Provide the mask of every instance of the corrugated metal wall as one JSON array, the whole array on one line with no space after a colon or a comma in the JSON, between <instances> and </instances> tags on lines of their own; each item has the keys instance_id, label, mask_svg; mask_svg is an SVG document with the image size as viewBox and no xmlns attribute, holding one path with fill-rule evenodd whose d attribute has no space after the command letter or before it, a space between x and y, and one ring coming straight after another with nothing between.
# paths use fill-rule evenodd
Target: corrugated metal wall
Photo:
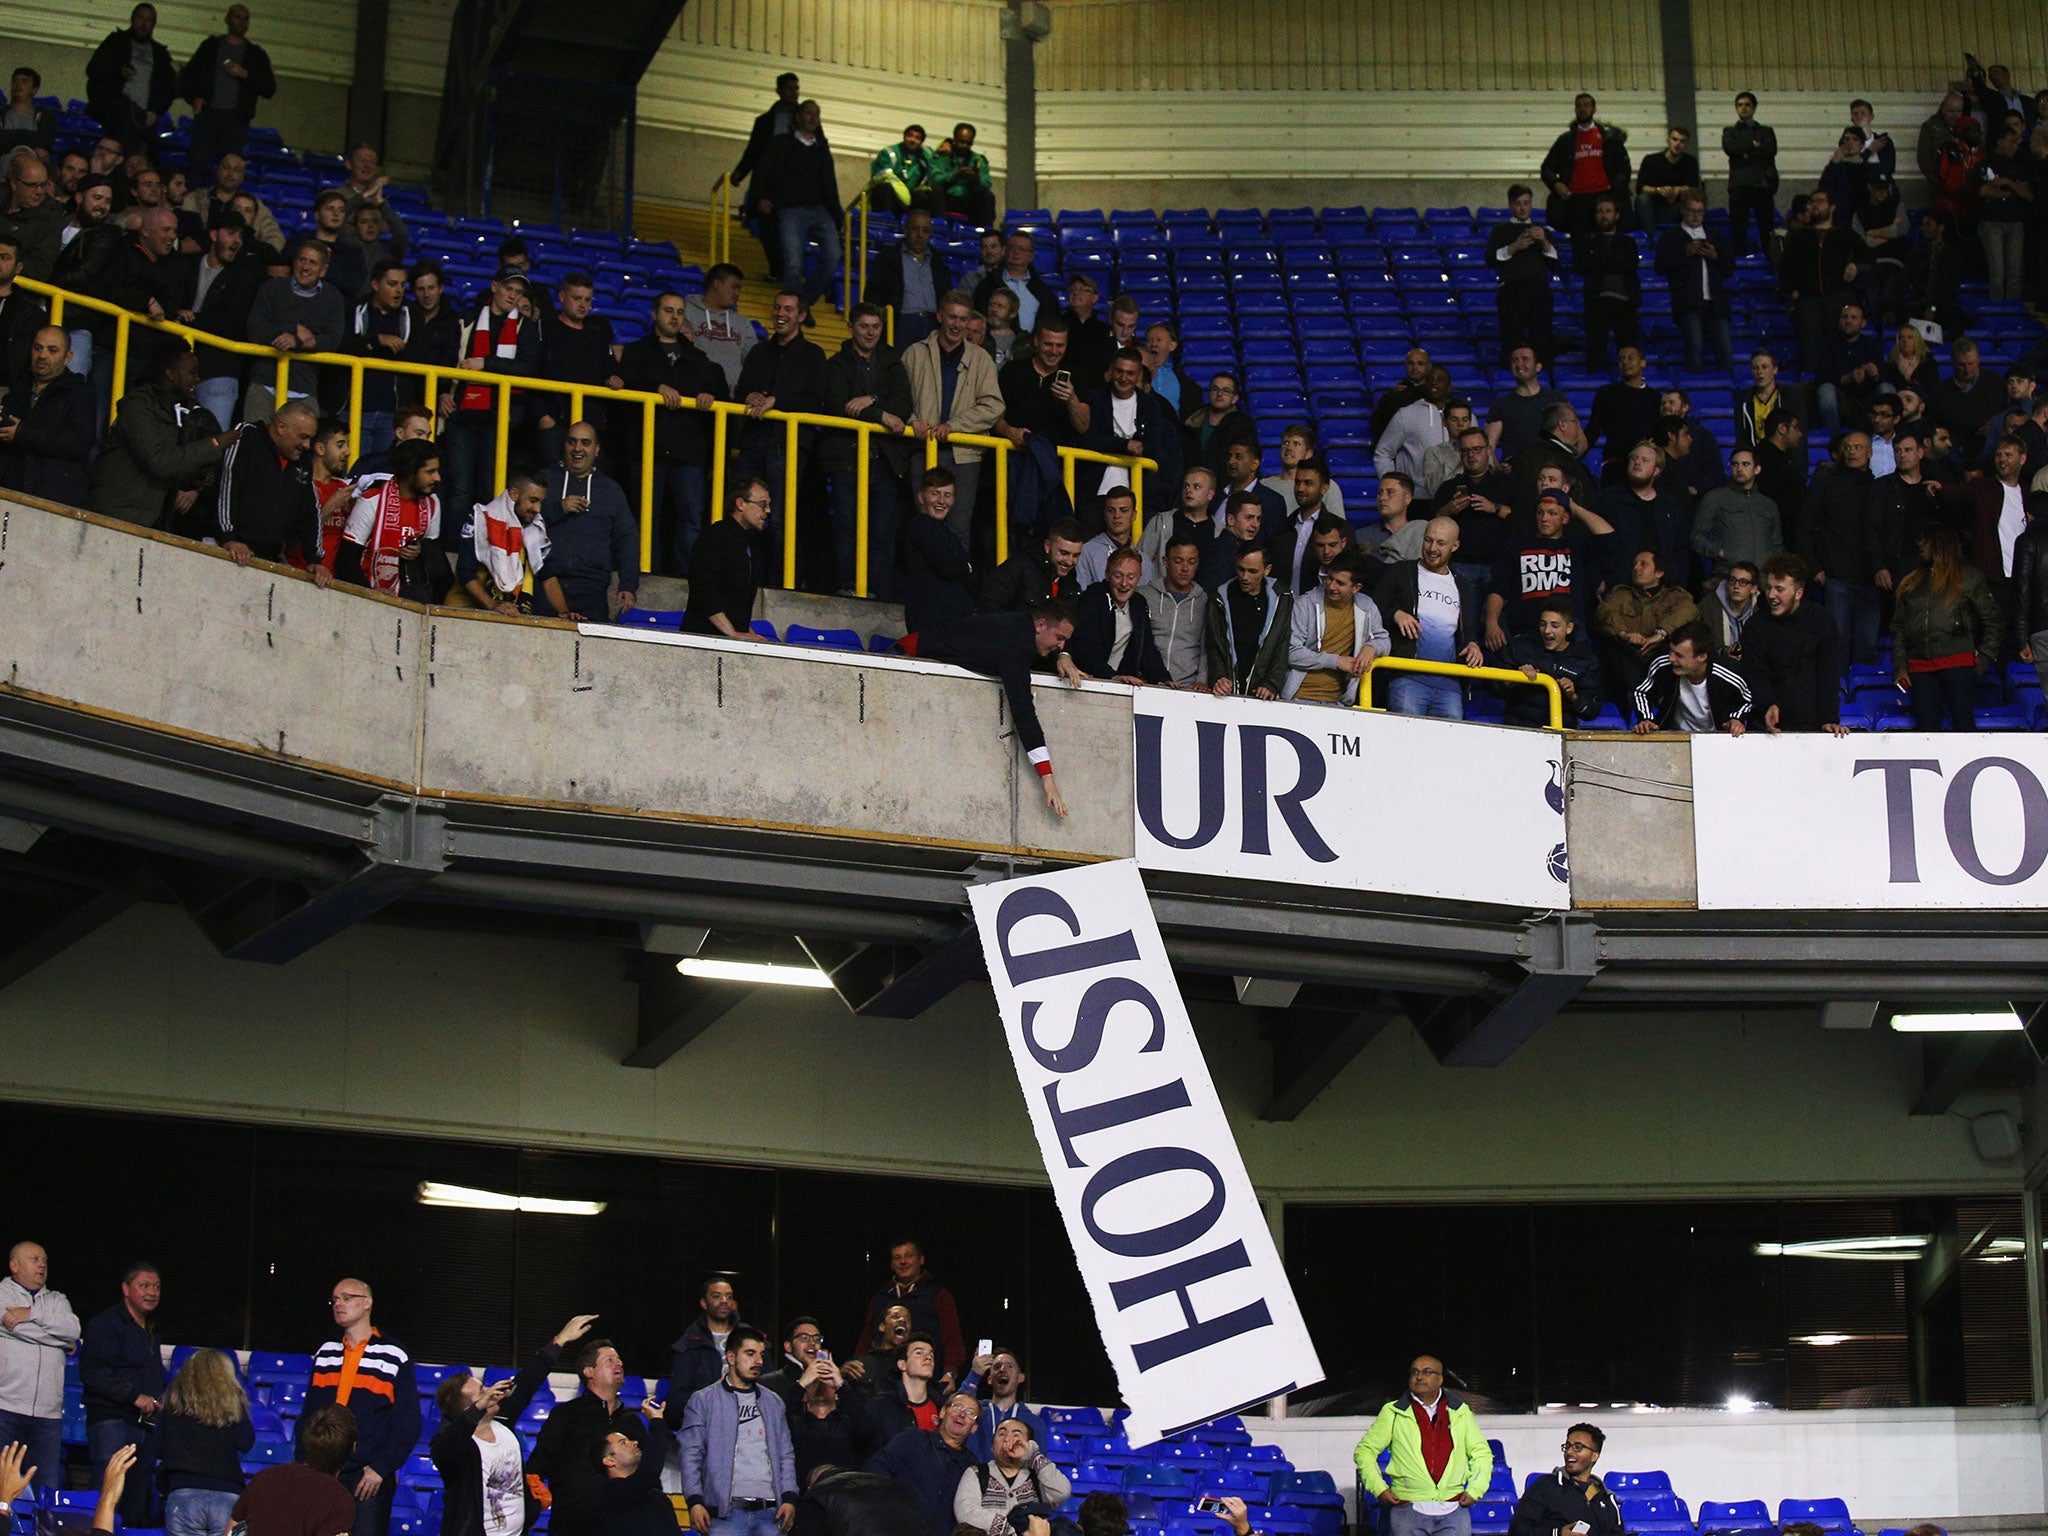
<instances>
[{"instance_id":1,"label":"corrugated metal wall","mask_svg":"<svg viewBox=\"0 0 2048 1536\"><path fill-rule=\"evenodd\" d=\"M1554 91L1662 89L1661 45L1656 0L1264 0L1254 6L1240 0L1056 0L1051 34L1041 48L1037 79L1041 92L1087 90L1199 91L1390 90Z\"/></svg>"},{"instance_id":2,"label":"corrugated metal wall","mask_svg":"<svg viewBox=\"0 0 2048 1536\"><path fill-rule=\"evenodd\" d=\"M907 75L1001 88L1004 68L999 29L1001 0L743 0L691 0L685 6L673 41L687 47L756 54L788 62L782 67L799 68L807 60L890 75Z\"/></svg>"},{"instance_id":3,"label":"corrugated metal wall","mask_svg":"<svg viewBox=\"0 0 2048 1536\"><path fill-rule=\"evenodd\" d=\"M1941 92L1949 80L1961 76L1965 48L1987 63L2009 62L2023 88L2036 88L2048 51L2048 7L2035 0L1950 0L1947 4L1845 7L1834 0L1692 0L1699 90L1805 91L1868 95L1880 92Z\"/></svg>"}]
</instances>

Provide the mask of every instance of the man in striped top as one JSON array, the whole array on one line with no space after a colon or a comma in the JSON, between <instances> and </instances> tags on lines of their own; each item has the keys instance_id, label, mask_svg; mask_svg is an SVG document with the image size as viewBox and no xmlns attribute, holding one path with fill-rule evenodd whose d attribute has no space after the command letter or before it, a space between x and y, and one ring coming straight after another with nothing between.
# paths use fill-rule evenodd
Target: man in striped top
<instances>
[{"instance_id":1,"label":"man in striped top","mask_svg":"<svg viewBox=\"0 0 2048 1536\"><path fill-rule=\"evenodd\" d=\"M386 1536L396 1475L420 1438L421 1420L413 1362L404 1347L372 1326L373 1296L369 1284L353 1276L336 1282L331 1295L332 1316L342 1335L322 1345L315 1355L313 1373L299 1425L303 1426L318 1408L332 1402L349 1409L358 1426L355 1447L339 1473L340 1481L357 1502L352 1536Z\"/></svg>"}]
</instances>

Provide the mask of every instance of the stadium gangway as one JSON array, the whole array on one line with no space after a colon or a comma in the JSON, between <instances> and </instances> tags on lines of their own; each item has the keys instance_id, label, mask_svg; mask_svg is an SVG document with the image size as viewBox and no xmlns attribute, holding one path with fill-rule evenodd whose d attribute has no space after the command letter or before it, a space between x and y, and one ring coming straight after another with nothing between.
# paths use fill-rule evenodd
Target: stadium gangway
<instances>
[{"instance_id":1,"label":"stadium gangway","mask_svg":"<svg viewBox=\"0 0 2048 1536\"><path fill-rule=\"evenodd\" d=\"M1403 672L1450 677L1465 681L1489 681L1542 689L1547 696L1550 730L1563 730L1562 692L1553 677L1539 672L1533 679L1516 669L1467 666L1460 662L1444 662L1418 658L1376 657L1361 684L1356 708L1376 711L1384 708L1372 701L1371 675L1380 672Z\"/></svg>"},{"instance_id":2,"label":"stadium gangway","mask_svg":"<svg viewBox=\"0 0 2048 1536\"><path fill-rule=\"evenodd\" d=\"M263 344L227 339L189 325L129 312L109 302L24 277L16 284L50 299L50 324L62 328L66 307L86 308L115 318L113 415L125 393L133 327L138 326L236 355L275 362L274 399L284 400L293 363L338 367L349 373L349 459L355 460L365 374L372 371L423 379L423 395L435 398L442 383L489 388L496 399L492 494L504 487L509 449L512 395L520 389L568 396L570 420L581 420L586 400L599 399L637 405L641 411L641 442L653 442L657 409L703 409L687 396L672 408L656 393L523 376L512 378L461 368L328 352L283 352ZM796 480L788 471L799 459L799 429L806 426L859 433L855 592L869 596L869 483L872 435L894 435L884 426L838 416L770 410L762 418L784 424L784 486ZM946 441L994 451L999 470L995 480L997 562L1009 558L1008 457L1015 445L996 435L954 433ZM711 521L724 517L728 435L731 418L749 414L743 403L714 401L709 496ZM1067 492L1073 497L1077 461L1125 467L1142 502L1142 474L1158 467L1155 460L1061 446ZM654 460L644 453L639 468L640 565L643 573L654 569ZM783 586L796 588L797 520L782 508ZM936 467L941 443L936 436L925 440L925 468ZM434 429L438 436L442 419L437 411ZM907 425L900 436L916 436Z\"/></svg>"}]
</instances>

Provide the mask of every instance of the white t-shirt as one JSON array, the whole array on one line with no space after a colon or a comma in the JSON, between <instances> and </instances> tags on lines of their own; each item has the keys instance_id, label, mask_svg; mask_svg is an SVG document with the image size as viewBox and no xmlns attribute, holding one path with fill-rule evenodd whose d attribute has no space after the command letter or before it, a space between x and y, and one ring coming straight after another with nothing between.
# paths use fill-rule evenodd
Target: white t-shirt
<instances>
[{"instance_id":1,"label":"white t-shirt","mask_svg":"<svg viewBox=\"0 0 2048 1536\"><path fill-rule=\"evenodd\" d=\"M2003 574L2009 577L2013 574L2015 542L2026 526L2022 487L2017 486L2002 487L2003 501L1997 527L2001 548Z\"/></svg>"},{"instance_id":2,"label":"white t-shirt","mask_svg":"<svg viewBox=\"0 0 2048 1536\"><path fill-rule=\"evenodd\" d=\"M1714 729L1713 715L1708 696L1708 679L1693 683L1680 678L1678 682L1675 723L1681 731L1693 733L1712 733Z\"/></svg>"},{"instance_id":3,"label":"white t-shirt","mask_svg":"<svg viewBox=\"0 0 2048 1536\"><path fill-rule=\"evenodd\" d=\"M1120 442L1125 442L1137 436L1138 419L1138 396L1135 392L1128 400L1120 400L1111 394L1110 401L1114 434ZM1105 467L1099 490L1105 495L1111 488L1130 485L1129 472L1119 466Z\"/></svg>"},{"instance_id":4,"label":"white t-shirt","mask_svg":"<svg viewBox=\"0 0 2048 1536\"><path fill-rule=\"evenodd\" d=\"M1449 662L1455 658L1456 650L1455 640L1461 605L1455 577L1449 572L1439 574L1417 566L1418 610L1415 616L1422 630L1417 642L1416 656L1420 659Z\"/></svg>"},{"instance_id":5,"label":"white t-shirt","mask_svg":"<svg viewBox=\"0 0 2048 1536\"><path fill-rule=\"evenodd\" d=\"M483 1520L486 1536L523 1536L525 1517L525 1487L520 1440L508 1425L493 1423L493 1440L476 1439L481 1465L483 1492Z\"/></svg>"}]
</instances>

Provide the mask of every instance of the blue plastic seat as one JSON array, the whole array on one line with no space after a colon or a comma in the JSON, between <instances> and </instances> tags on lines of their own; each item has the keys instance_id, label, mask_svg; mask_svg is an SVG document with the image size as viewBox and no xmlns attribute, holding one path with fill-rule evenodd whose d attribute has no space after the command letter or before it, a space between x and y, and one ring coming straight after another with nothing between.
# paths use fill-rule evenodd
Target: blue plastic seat
<instances>
[{"instance_id":1,"label":"blue plastic seat","mask_svg":"<svg viewBox=\"0 0 2048 1536\"><path fill-rule=\"evenodd\" d=\"M1824 1498L1811 1500L1781 1500L1778 1510L1778 1523L1780 1527L1793 1523L1808 1523L1820 1526L1823 1531L1847 1532L1855 1529L1845 1501L1839 1498Z\"/></svg>"},{"instance_id":2,"label":"blue plastic seat","mask_svg":"<svg viewBox=\"0 0 2048 1536\"><path fill-rule=\"evenodd\" d=\"M1702 1501L1699 1507L1699 1529L1703 1536L1722 1533L1726 1536L1750 1536L1771 1532L1774 1528L1767 1504L1761 1500L1741 1501Z\"/></svg>"},{"instance_id":3,"label":"blue plastic seat","mask_svg":"<svg viewBox=\"0 0 2048 1536\"><path fill-rule=\"evenodd\" d=\"M1181 1466L1158 1463L1133 1462L1122 1470L1122 1485L1124 1489L1171 1489L1184 1490L1190 1487L1189 1472Z\"/></svg>"},{"instance_id":4,"label":"blue plastic seat","mask_svg":"<svg viewBox=\"0 0 2048 1536\"><path fill-rule=\"evenodd\" d=\"M1476 1533L1490 1533L1495 1536L1507 1530L1512 1518L1514 1506L1511 1500L1488 1498L1472 1506L1470 1510L1471 1530Z\"/></svg>"},{"instance_id":5,"label":"blue plastic seat","mask_svg":"<svg viewBox=\"0 0 2048 1536\"><path fill-rule=\"evenodd\" d=\"M1643 1472L1620 1472L1602 1475L1602 1479L1615 1494L1670 1494L1672 1486L1668 1473L1659 1470Z\"/></svg>"}]
</instances>

